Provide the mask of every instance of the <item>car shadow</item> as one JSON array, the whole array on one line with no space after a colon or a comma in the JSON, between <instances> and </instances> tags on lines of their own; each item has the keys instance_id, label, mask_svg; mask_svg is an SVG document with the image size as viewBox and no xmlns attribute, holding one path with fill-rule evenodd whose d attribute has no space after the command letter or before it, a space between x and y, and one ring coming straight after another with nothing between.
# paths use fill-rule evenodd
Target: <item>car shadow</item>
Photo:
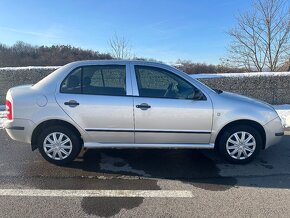
<instances>
[{"instance_id":1,"label":"car shadow","mask_svg":"<svg viewBox=\"0 0 290 218\"><path fill-rule=\"evenodd\" d=\"M66 166L66 167L80 169L91 172L103 173L118 176L136 176L144 178L151 178L175 180L197 185L203 184L201 188L217 190L218 189L224 190L229 188L237 183L236 179L232 177L224 177L219 174L220 169L215 165L222 160L211 158L216 156L213 151L205 151L182 149L178 150L172 149L98 149L83 151L77 160ZM219 188L212 186L214 185L219 185Z\"/></svg>"},{"instance_id":2,"label":"car shadow","mask_svg":"<svg viewBox=\"0 0 290 218\"><path fill-rule=\"evenodd\" d=\"M273 146L263 152L251 163L244 165L236 165L230 164L221 159L214 150L171 149L104 149L86 150L81 153L77 160L65 167L79 169L85 171L112 175L116 177L129 176L136 176L145 179L166 179L179 181L203 188L209 190L224 190L236 186L262 187L273 188L290 188L290 175L288 170L290 163L290 150L289 145L290 137L284 137L284 139L279 145Z\"/></svg>"}]
</instances>

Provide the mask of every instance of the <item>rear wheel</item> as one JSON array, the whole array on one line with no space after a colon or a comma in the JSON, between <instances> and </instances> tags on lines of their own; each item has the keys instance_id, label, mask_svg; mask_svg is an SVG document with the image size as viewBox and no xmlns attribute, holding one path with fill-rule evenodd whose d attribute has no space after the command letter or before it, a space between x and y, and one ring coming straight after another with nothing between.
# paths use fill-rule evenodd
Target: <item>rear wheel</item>
<instances>
[{"instance_id":1,"label":"rear wheel","mask_svg":"<svg viewBox=\"0 0 290 218\"><path fill-rule=\"evenodd\" d=\"M222 156L227 160L232 163L241 164L245 164L253 160L257 156L260 151L262 147L262 139L260 134L254 127L244 125L240 125L229 128L225 131L223 133L220 139L218 146L219 151Z\"/></svg>"},{"instance_id":2,"label":"rear wheel","mask_svg":"<svg viewBox=\"0 0 290 218\"><path fill-rule=\"evenodd\" d=\"M77 157L80 151L82 146L81 141L77 134L69 128L60 126L53 126L46 129L42 131L38 138L38 142L39 150L42 156L48 161L54 164L61 165L69 163Z\"/></svg>"}]
</instances>

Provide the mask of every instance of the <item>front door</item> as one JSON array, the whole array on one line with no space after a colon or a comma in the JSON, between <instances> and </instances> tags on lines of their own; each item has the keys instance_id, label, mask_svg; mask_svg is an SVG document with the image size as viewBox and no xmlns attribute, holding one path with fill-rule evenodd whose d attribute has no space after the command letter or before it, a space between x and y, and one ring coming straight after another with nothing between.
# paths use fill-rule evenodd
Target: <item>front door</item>
<instances>
[{"instance_id":1,"label":"front door","mask_svg":"<svg viewBox=\"0 0 290 218\"><path fill-rule=\"evenodd\" d=\"M80 67L72 71L65 80L61 83L60 91L56 95L57 102L70 117L82 128L89 134L91 142L108 143L134 143L133 101L133 96L128 96L127 92L131 83L128 69L126 74L126 65L96 65L94 66L88 66Z\"/></svg>"},{"instance_id":2,"label":"front door","mask_svg":"<svg viewBox=\"0 0 290 218\"><path fill-rule=\"evenodd\" d=\"M174 73L160 68L144 66L134 66L139 95L138 97L134 97L135 134L135 142L142 144L150 144L154 143L167 144L208 144L211 136L212 120L212 103L206 96L190 83ZM196 95L197 91L200 94Z\"/></svg>"}]
</instances>

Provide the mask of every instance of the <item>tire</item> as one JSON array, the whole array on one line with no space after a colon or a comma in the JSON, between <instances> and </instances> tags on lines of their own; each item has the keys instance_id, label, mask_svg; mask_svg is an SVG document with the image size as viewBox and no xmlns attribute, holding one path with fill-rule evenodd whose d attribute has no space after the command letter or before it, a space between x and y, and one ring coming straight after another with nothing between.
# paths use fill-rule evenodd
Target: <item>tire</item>
<instances>
[{"instance_id":1,"label":"tire","mask_svg":"<svg viewBox=\"0 0 290 218\"><path fill-rule=\"evenodd\" d=\"M68 128L63 126L52 126L43 130L40 134L37 141L39 150L44 159L51 163L58 165L64 165L72 161L77 157L81 150L82 146L81 141L79 137L75 132Z\"/></svg>"},{"instance_id":2,"label":"tire","mask_svg":"<svg viewBox=\"0 0 290 218\"><path fill-rule=\"evenodd\" d=\"M236 164L245 164L251 162L259 153L262 147L262 138L260 133L254 128L250 126L244 125L238 125L227 129L223 132L218 143L218 150L221 156L229 162Z\"/></svg>"}]
</instances>

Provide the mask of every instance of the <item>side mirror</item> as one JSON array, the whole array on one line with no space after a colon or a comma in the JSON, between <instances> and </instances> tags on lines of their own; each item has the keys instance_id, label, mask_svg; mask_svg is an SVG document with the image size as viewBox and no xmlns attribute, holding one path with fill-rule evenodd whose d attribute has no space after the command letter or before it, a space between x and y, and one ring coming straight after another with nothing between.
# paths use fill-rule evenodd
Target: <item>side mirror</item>
<instances>
[{"instance_id":1,"label":"side mirror","mask_svg":"<svg viewBox=\"0 0 290 218\"><path fill-rule=\"evenodd\" d=\"M206 100L206 99L205 95L199 90L197 88L193 94L193 98L191 99L196 100Z\"/></svg>"}]
</instances>

